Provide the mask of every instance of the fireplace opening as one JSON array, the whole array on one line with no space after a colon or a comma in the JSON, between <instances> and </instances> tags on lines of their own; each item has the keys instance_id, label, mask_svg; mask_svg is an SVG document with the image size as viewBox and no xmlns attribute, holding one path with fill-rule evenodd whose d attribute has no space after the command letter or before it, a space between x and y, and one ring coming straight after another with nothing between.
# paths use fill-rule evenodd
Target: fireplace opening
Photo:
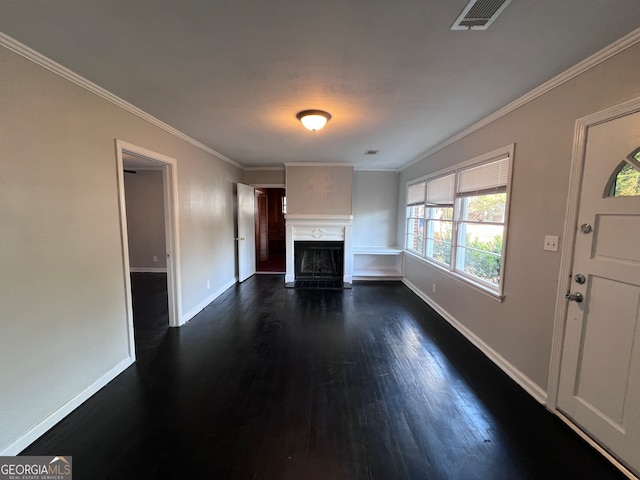
<instances>
[{"instance_id":1,"label":"fireplace opening","mask_svg":"<svg viewBox=\"0 0 640 480\"><path fill-rule=\"evenodd\" d=\"M296 281L301 280L334 280L342 282L344 269L344 242L340 241L294 241L294 257L295 277Z\"/></svg>"}]
</instances>

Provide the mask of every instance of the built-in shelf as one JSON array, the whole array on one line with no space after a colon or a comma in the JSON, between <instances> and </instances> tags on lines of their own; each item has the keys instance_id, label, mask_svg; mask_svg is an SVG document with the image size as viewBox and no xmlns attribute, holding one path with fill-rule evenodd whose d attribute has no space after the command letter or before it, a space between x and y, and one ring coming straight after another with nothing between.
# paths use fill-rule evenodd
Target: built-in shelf
<instances>
[{"instance_id":1,"label":"built-in shelf","mask_svg":"<svg viewBox=\"0 0 640 480\"><path fill-rule=\"evenodd\" d=\"M353 276L354 280L373 280L378 279L382 280L401 279L403 274L402 269L402 249L391 247L356 247L352 249L353 259Z\"/></svg>"}]
</instances>

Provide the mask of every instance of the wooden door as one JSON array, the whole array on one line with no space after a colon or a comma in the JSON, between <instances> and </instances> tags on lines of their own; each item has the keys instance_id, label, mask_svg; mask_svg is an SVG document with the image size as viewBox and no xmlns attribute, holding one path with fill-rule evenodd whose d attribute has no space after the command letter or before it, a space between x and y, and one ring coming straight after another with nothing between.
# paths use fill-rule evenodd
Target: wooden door
<instances>
[{"instance_id":1,"label":"wooden door","mask_svg":"<svg viewBox=\"0 0 640 480\"><path fill-rule=\"evenodd\" d=\"M268 261L269 257L269 233L268 208L269 204L267 194L256 192L256 251L258 262Z\"/></svg>"}]
</instances>

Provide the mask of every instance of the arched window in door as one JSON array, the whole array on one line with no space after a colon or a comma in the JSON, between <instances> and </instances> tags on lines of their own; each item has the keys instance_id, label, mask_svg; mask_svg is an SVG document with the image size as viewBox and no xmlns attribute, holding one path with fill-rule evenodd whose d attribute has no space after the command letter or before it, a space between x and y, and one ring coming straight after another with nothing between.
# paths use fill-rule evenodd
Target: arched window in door
<instances>
[{"instance_id":1,"label":"arched window in door","mask_svg":"<svg viewBox=\"0 0 640 480\"><path fill-rule=\"evenodd\" d=\"M616 168L609 180L605 192L605 197L619 197L640 196L640 147L638 147L621 162Z\"/></svg>"}]
</instances>

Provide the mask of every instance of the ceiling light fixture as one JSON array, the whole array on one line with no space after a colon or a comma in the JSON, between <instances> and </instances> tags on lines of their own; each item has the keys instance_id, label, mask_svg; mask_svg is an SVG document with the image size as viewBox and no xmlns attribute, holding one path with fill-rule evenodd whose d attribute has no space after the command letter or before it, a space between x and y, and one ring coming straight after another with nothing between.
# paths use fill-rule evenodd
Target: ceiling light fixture
<instances>
[{"instance_id":1,"label":"ceiling light fixture","mask_svg":"<svg viewBox=\"0 0 640 480\"><path fill-rule=\"evenodd\" d=\"M298 113L296 117L308 130L315 131L322 129L325 125L332 117L328 112L320 110L305 110Z\"/></svg>"}]
</instances>

